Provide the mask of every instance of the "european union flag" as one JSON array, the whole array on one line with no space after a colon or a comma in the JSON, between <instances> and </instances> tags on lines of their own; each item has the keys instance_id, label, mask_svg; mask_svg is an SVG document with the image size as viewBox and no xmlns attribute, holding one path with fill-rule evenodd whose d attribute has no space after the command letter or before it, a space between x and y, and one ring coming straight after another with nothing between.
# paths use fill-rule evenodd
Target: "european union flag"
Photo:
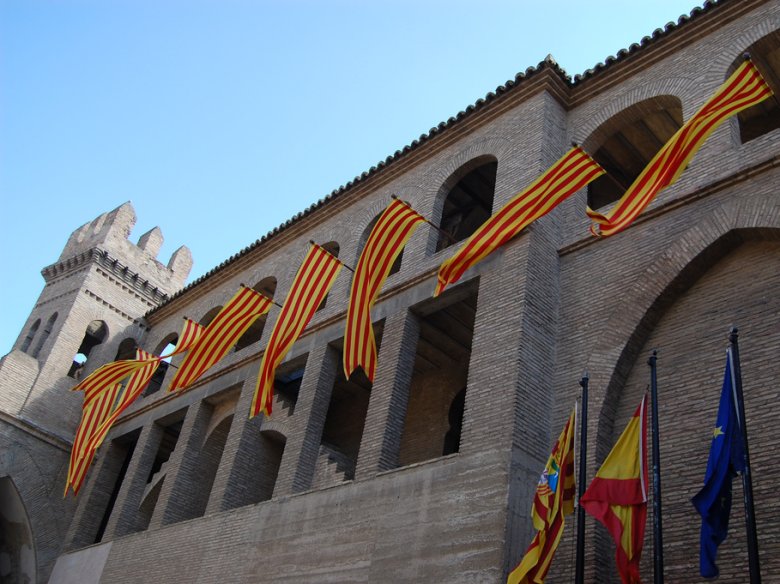
<instances>
[{"instance_id":1,"label":"european union flag","mask_svg":"<svg viewBox=\"0 0 780 584\"><path fill-rule=\"evenodd\" d=\"M717 577L719 572L715 562L718 546L726 539L732 499L732 479L737 473L744 471L743 443L737 415L732 372L730 349L727 353L727 360L719 407L708 460L704 487L691 501L702 517L700 559L700 574L707 579Z\"/></svg>"}]
</instances>

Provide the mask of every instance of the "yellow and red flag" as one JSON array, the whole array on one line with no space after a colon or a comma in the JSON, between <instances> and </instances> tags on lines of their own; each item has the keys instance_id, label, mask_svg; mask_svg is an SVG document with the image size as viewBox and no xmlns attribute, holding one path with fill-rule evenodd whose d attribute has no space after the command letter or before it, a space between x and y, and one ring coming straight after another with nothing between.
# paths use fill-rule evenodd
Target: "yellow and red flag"
<instances>
[{"instance_id":1,"label":"yellow and red flag","mask_svg":"<svg viewBox=\"0 0 780 584\"><path fill-rule=\"evenodd\" d=\"M65 493L70 485L76 495L79 491L95 453L113 424L125 409L139 397L148 384L162 360L182 352L189 348L197 339L204 327L186 318L184 325L175 350L168 355L160 357L155 356L139 348L136 353L136 359L132 361L134 367L123 392L121 382L110 386L100 386L92 383L85 391L81 422L77 428L71 453Z\"/></svg>"},{"instance_id":2,"label":"yellow and red flag","mask_svg":"<svg viewBox=\"0 0 780 584\"><path fill-rule=\"evenodd\" d=\"M90 389L85 391L81 419L76 431L71 451L65 490L65 496L69 486L74 485L74 493L77 492L76 481L80 484L84 474L79 472L79 461L84 457L87 450L87 443L89 439L103 421L109 416L121 387L120 382L113 385Z\"/></svg>"},{"instance_id":3,"label":"yellow and red flag","mask_svg":"<svg viewBox=\"0 0 780 584\"><path fill-rule=\"evenodd\" d=\"M250 419L263 411L267 415L271 415L274 377L276 369L311 319L330 289L342 267L342 263L334 256L318 245L312 244L297 273L287 297L278 317L263 356L250 413Z\"/></svg>"},{"instance_id":4,"label":"yellow and red flag","mask_svg":"<svg viewBox=\"0 0 780 584\"><path fill-rule=\"evenodd\" d=\"M574 457L575 414L573 411L554 446L537 486L532 509L532 519L537 533L518 566L508 575L507 584L521 584L542 583L548 572L564 528L564 517L573 513L575 496Z\"/></svg>"},{"instance_id":5,"label":"yellow and red flag","mask_svg":"<svg viewBox=\"0 0 780 584\"><path fill-rule=\"evenodd\" d=\"M548 213L566 198L598 177L605 172L592 158L579 147L575 146L526 188L516 195L472 234L458 251L440 266L434 296L438 296L447 286L459 280L464 272L511 239L532 222Z\"/></svg>"},{"instance_id":6,"label":"yellow and red flag","mask_svg":"<svg viewBox=\"0 0 780 584\"><path fill-rule=\"evenodd\" d=\"M346 321L344 341L343 360L345 375L348 379L358 366L362 367L368 379L373 382L377 358L376 344L371 323L370 311L396 259L416 229L425 219L407 204L400 200L394 198L378 219L367 240L356 267L352 283Z\"/></svg>"},{"instance_id":7,"label":"yellow and red flag","mask_svg":"<svg viewBox=\"0 0 780 584\"><path fill-rule=\"evenodd\" d=\"M238 291L205 328L194 345L190 349L181 364L168 389L171 392L184 389L195 381L207 370L227 354L232 347L257 318L268 311L272 303L268 298L252 289L242 285Z\"/></svg>"},{"instance_id":8,"label":"yellow and red flag","mask_svg":"<svg viewBox=\"0 0 780 584\"><path fill-rule=\"evenodd\" d=\"M616 562L623 584L640 584L639 564L644 538L647 510L647 500L648 470L646 453L647 441L647 417L645 396L615 445L598 471L592 482L581 498L581 503L584 509L607 528L616 543Z\"/></svg>"},{"instance_id":9,"label":"yellow and red flag","mask_svg":"<svg viewBox=\"0 0 780 584\"><path fill-rule=\"evenodd\" d=\"M751 61L746 60L715 93L669 140L654 157L612 209L605 215L587 208L586 213L596 224L591 226L592 234L598 236L611 236L627 228L663 188L672 184L678 179L700 147L710 135L723 121L771 96L772 91Z\"/></svg>"}]
</instances>

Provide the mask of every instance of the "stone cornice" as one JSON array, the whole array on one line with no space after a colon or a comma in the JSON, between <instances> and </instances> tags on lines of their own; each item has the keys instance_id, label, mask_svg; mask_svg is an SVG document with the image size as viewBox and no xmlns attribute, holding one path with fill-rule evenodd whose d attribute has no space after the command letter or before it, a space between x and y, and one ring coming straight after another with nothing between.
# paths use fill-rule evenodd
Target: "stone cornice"
<instances>
[{"instance_id":1,"label":"stone cornice","mask_svg":"<svg viewBox=\"0 0 780 584\"><path fill-rule=\"evenodd\" d=\"M111 255L105 250L95 247L67 259L45 267L41 272L47 284L54 280L70 274L89 265L97 265L105 272L149 301L149 303L156 306L166 301L169 296L140 275Z\"/></svg>"}]
</instances>

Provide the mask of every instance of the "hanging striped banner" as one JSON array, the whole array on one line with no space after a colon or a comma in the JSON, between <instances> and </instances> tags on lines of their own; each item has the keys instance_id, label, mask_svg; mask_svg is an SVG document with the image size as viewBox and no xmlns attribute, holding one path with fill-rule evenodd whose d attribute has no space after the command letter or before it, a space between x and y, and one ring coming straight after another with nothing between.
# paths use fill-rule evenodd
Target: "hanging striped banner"
<instances>
[{"instance_id":1,"label":"hanging striped banner","mask_svg":"<svg viewBox=\"0 0 780 584\"><path fill-rule=\"evenodd\" d=\"M69 467L64 495L67 495L67 489L74 484L74 493L76 492L75 481L78 480L80 485L83 478L83 472L77 478L78 462L84 455L86 451L86 444L90 437L111 412L121 387L120 382L111 386L85 392L85 398L83 403L81 420L77 428L70 456Z\"/></svg>"},{"instance_id":2,"label":"hanging striped banner","mask_svg":"<svg viewBox=\"0 0 780 584\"><path fill-rule=\"evenodd\" d=\"M458 281L467 270L514 237L523 229L531 223L549 212L565 199L601 175L605 172L592 158L576 145L525 189L516 195L472 234L458 251L441 265L438 272L436 288L433 295L438 296L449 285Z\"/></svg>"},{"instance_id":3,"label":"hanging striped banner","mask_svg":"<svg viewBox=\"0 0 780 584\"><path fill-rule=\"evenodd\" d=\"M425 219L407 204L394 198L378 219L369 236L357 264L352 283L346 321L344 340L343 359L344 370L347 379L359 365L371 382L374 378L377 358L376 344L371 321L370 311L395 261L416 229Z\"/></svg>"},{"instance_id":4,"label":"hanging striped banner","mask_svg":"<svg viewBox=\"0 0 780 584\"><path fill-rule=\"evenodd\" d=\"M126 408L140 396L154 374L162 360L185 351L196 341L203 327L186 318L175 350L166 356L157 357L141 349L137 349L134 362L137 366L132 372L123 392L121 382L109 387L93 386L85 391L82 419L76 431L71 454L65 493L70 485L75 495L79 491L95 453L114 423ZM121 396L117 402L117 396L121 391Z\"/></svg>"},{"instance_id":5,"label":"hanging striped banner","mask_svg":"<svg viewBox=\"0 0 780 584\"><path fill-rule=\"evenodd\" d=\"M268 298L252 289L242 285L236 294L219 312L203 332L193 347L188 351L168 389L171 392L184 389L195 381L207 370L224 357L238 340L257 318L268 311L272 303Z\"/></svg>"},{"instance_id":6,"label":"hanging striped banner","mask_svg":"<svg viewBox=\"0 0 780 584\"><path fill-rule=\"evenodd\" d=\"M746 60L687 123L681 127L660 150L632 184L610 212L605 215L586 208L587 215L596 223L590 227L594 236L611 236L627 228L648 205L662 189L674 183L680 176L703 143L720 124L730 117L770 97L773 93L751 61Z\"/></svg>"},{"instance_id":7,"label":"hanging striped banner","mask_svg":"<svg viewBox=\"0 0 780 584\"><path fill-rule=\"evenodd\" d=\"M272 409L273 386L276 369L311 319L332 286L342 266L340 261L320 246L313 243L298 271L275 325L263 356L249 417L251 418L262 412L270 416Z\"/></svg>"}]
</instances>

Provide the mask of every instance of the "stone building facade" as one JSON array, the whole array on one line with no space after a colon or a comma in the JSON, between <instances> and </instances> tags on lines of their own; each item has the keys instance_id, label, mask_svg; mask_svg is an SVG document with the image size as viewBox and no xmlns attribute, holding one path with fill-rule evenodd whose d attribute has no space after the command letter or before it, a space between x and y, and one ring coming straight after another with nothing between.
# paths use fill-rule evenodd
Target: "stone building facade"
<instances>
[{"instance_id":1,"label":"stone building facade","mask_svg":"<svg viewBox=\"0 0 780 584\"><path fill-rule=\"evenodd\" d=\"M780 477L773 451L778 392L780 334L780 107L774 98L725 123L710 137L677 183L661 193L630 229L606 240L589 236L585 204L607 209L663 144L725 80L746 51L780 94L780 0L724 0L706 5L571 81L549 57L441 125L168 298L186 275L190 257L182 249L165 268L154 259L159 232L147 233L135 247L119 232L93 240L74 234L58 263L45 269L46 287L17 343L0 365L3 494L6 523L20 515L17 539L1 551L18 564L31 562L38 581L64 582L502 582L534 535L529 513L535 485L553 442L578 397L582 370L590 373L589 479L622 430L648 385L647 356L658 348L664 539L667 582L698 582L698 518L689 500L702 483L721 383L728 330L739 326L762 569L766 581L780 580L780 504L772 492ZM350 274L346 269L278 371L273 415L248 419L258 366L279 308L257 322L232 352L181 395L166 393L180 356L119 421L102 447L79 497L61 500L68 443L78 416L78 402L65 391L75 379L137 344L158 354L175 341L184 315L206 324L243 282L283 302L310 239L325 245L348 265L355 265L373 221L395 193L460 240L564 153L571 141L581 144L610 172L533 225L436 299L432 298L437 268L457 248L426 226L413 235L371 314L380 352L375 381L343 377L341 358ZM601 527L587 521L587 582L615 582L613 545ZM720 547L721 582L744 582L747 562L741 507L734 505L731 537ZM573 529L565 533L549 582L571 581L574 567ZM652 570L652 539L648 532L642 567L647 580ZM106 216L105 224L126 225L127 204ZM72 372L70 357L94 345L85 364ZM52 310L62 316L46 329Z\"/></svg>"}]
</instances>

